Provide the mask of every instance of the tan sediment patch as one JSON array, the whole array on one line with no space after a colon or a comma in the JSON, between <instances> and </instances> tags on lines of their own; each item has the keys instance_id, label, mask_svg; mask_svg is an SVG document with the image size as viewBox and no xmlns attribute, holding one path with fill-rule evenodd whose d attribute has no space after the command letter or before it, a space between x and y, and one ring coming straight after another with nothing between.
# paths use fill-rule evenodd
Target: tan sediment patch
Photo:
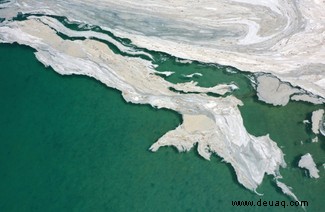
<instances>
[{"instance_id":1,"label":"tan sediment patch","mask_svg":"<svg viewBox=\"0 0 325 212\"><path fill-rule=\"evenodd\" d=\"M40 39L44 42L48 43L49 45L54 46L59 50L63 52L68 55L76 57L83 58L86 56L84 52L79 50L81 49L80 48L79 41L62 40L58 35L56 35L54 30L45 25L41 22L39 20L33 19L31 20L27 20L23 22L17 22L17 24L21 30L29 34L30 35Z\"/></svg>"},{"instance_id":2,"label":"tan sediment patch","mask_svg":"<svg viewBox=\"0 0 325 212\"><path fill-rule=\"evenodd\" d=\"M199 131L211 130L214 127L215 123L212 119L204 115L190 115L184 114L183 117L183 126L185 130L190 132Z\"/></svg>"}]
</instances>

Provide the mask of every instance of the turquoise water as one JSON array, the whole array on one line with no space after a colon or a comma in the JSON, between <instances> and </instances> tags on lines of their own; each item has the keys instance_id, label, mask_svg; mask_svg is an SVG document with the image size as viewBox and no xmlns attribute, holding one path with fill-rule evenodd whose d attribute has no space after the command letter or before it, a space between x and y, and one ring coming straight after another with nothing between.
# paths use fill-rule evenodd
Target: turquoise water
<instances>
[{"instance_id":1,"label":"turquoise water","mask_svg":"<svg viewBox=\"0 0 325 212\"><path fill-rule=\"evenodd\" d=\"M231 207L231 200L290 200L275 187L271 177L266 177L258 192L265 194L261 197L247 190L237 183L233 169L216 156L210 161L206 161L199 157L195 150L179 154L172 148L163 148L154 154L148 151L149 146L166 132L176 127L181 121L181 116L171 111L154 109L147 105L126 104L118 91L106 87L93 79L79 76L60 76L50 68L46 68L36 60L31 49L23 46L1 44L0 49L0 176L0 211L297 211L301 208L257 207ZM161 62L159 69L172 69L178 72L170 81L184 81L180 73L198 70L205 76L197 79L201 85L210 86L217 83L235 81L241 89L235 93L246 105L240 108L248 131L258 136L268 133L284 150L289 168L280 170L284 177L284 182L293 187L295 192L300 199L309 201L308 211L322 211L324 184L324 169L319 166L321 178L317 180L306 178L304 171L297 168L297 157L308 152L312 153L317 165L324 161L324 137L317 143L309 143L312 137L308 128L301 123L313 110L323 107L294 102L285 107L273 107L256 101L255 93L244 75L226 73L223 69L198 64L182 65L169 58L165 63Z\"/></svg>"}]
</instances>

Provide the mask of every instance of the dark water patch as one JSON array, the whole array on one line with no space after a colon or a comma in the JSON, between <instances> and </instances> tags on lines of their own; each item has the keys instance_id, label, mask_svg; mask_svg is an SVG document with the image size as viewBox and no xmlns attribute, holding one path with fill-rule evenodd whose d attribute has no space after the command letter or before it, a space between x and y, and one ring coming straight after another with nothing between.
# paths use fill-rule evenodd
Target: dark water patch
<instances>
[{"instance_id":1,"label":"dark water patch","mask_svg":"<svg viewBox=\"0 0 325 212\"><path fill-rule=\"evenodd\" d=\"M75 41L76 40L86 40L86 38L81 36L77 37L79 36L72 36L74 37L68 36L67 35L62 33L55 30L57 35L62 39L65 40Z\"/></svg>"},{"instance_id":2,"label":"dark water patch","mask_svg":"<svg viewBox=\"0 0 325 212\"><path fill-rule=\"evenodd\" d=\"M216 98L221 97L222 97L222 95L214 93L208 92L207 95L213 97L218 97Z\"/></svg>"},{"instance_id":3,"label":"dark water patch","mask_svg":"<svg viewBox=\"0 0 325 212\"><path fill-rule=\"evenodd\" d=\"M180 90L174 89L176 88L169 87L168 89L171 91L176 92L174 93L185 94L185 95L188 94L200 94L200 92L187 92Z\"/></svg>"}]
</instances>

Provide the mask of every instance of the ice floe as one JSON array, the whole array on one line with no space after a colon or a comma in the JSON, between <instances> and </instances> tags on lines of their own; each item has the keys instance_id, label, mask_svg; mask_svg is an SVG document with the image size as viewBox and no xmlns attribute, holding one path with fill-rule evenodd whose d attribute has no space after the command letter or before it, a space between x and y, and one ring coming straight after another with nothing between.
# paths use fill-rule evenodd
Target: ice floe
<instances>
[{"instance_id":1,"label":"ice floe","mask_svg":"<svg viewBox=\"0 0 325 212\"><path fill-rule=\"evenodd\" d=\"M298 165L299 167L307 169L309 172L309 176L312 178L319 178L319 173L318 175L319 170L318 170L314 161L311 155L312 154L306 153L308 154L303 155L299 161Z\"/></svg>"}]
</instances>

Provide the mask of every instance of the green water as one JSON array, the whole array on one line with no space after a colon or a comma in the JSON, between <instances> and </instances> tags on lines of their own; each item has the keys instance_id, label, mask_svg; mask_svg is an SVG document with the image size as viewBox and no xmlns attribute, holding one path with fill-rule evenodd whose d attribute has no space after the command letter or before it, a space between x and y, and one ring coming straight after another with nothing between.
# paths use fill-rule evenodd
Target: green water
<instances>
[{"instance_id":1,"label":"green water","mask_svg":"<svg viewBox=\"0 0 325 212\"><path fill-rule=\"evenodd\" d=\"M216 156L210 161L201 160L196 151L178 154L173 148L163 148L154 154L148 151L149 146L166 132L176 127L181 121L180 116L172 111L154 109L145 105L126 104L118 91L106 87L93 79L77 76L60 76L51 69L43 66L36 60L31 49L26 47L1 44L0 49L0 190L0 211L162 211L297 211L301 208L261 207L231 207L231 200L290 200L275 187L271 177L266 177L258 192L265 194L262 198L238 185L232 167L224 163ZM221 82L235 81L241 89L235 94L243 100L245 106L240 108L248 131L258 136L268 133L284 150L289 168L281 170L285 183L293 187L295 192L300 199L309 201L308 211L319 211L323 210L324 169L319 166L321 178L317 180L306 178L304 171L297 168L297 157L308 152L312 153L317 164L324 162L324 138L317 143L310 143L311 135L307 127L301 123L314 110L324 106L315 106L303 103L291 103L285 107L272 107L256 101L253 90L248 85L248 80L241 74L232 75L216 68L199 66L199 64L181 65L171 60L161 64L160 69L172 69L178 71L178 75L199 69L205 76L197 79L201 85L207 86ZM169 80L177 81L177 75ZM301 139L305 144L300 144Z\"/></svg>"}]
</instances>

